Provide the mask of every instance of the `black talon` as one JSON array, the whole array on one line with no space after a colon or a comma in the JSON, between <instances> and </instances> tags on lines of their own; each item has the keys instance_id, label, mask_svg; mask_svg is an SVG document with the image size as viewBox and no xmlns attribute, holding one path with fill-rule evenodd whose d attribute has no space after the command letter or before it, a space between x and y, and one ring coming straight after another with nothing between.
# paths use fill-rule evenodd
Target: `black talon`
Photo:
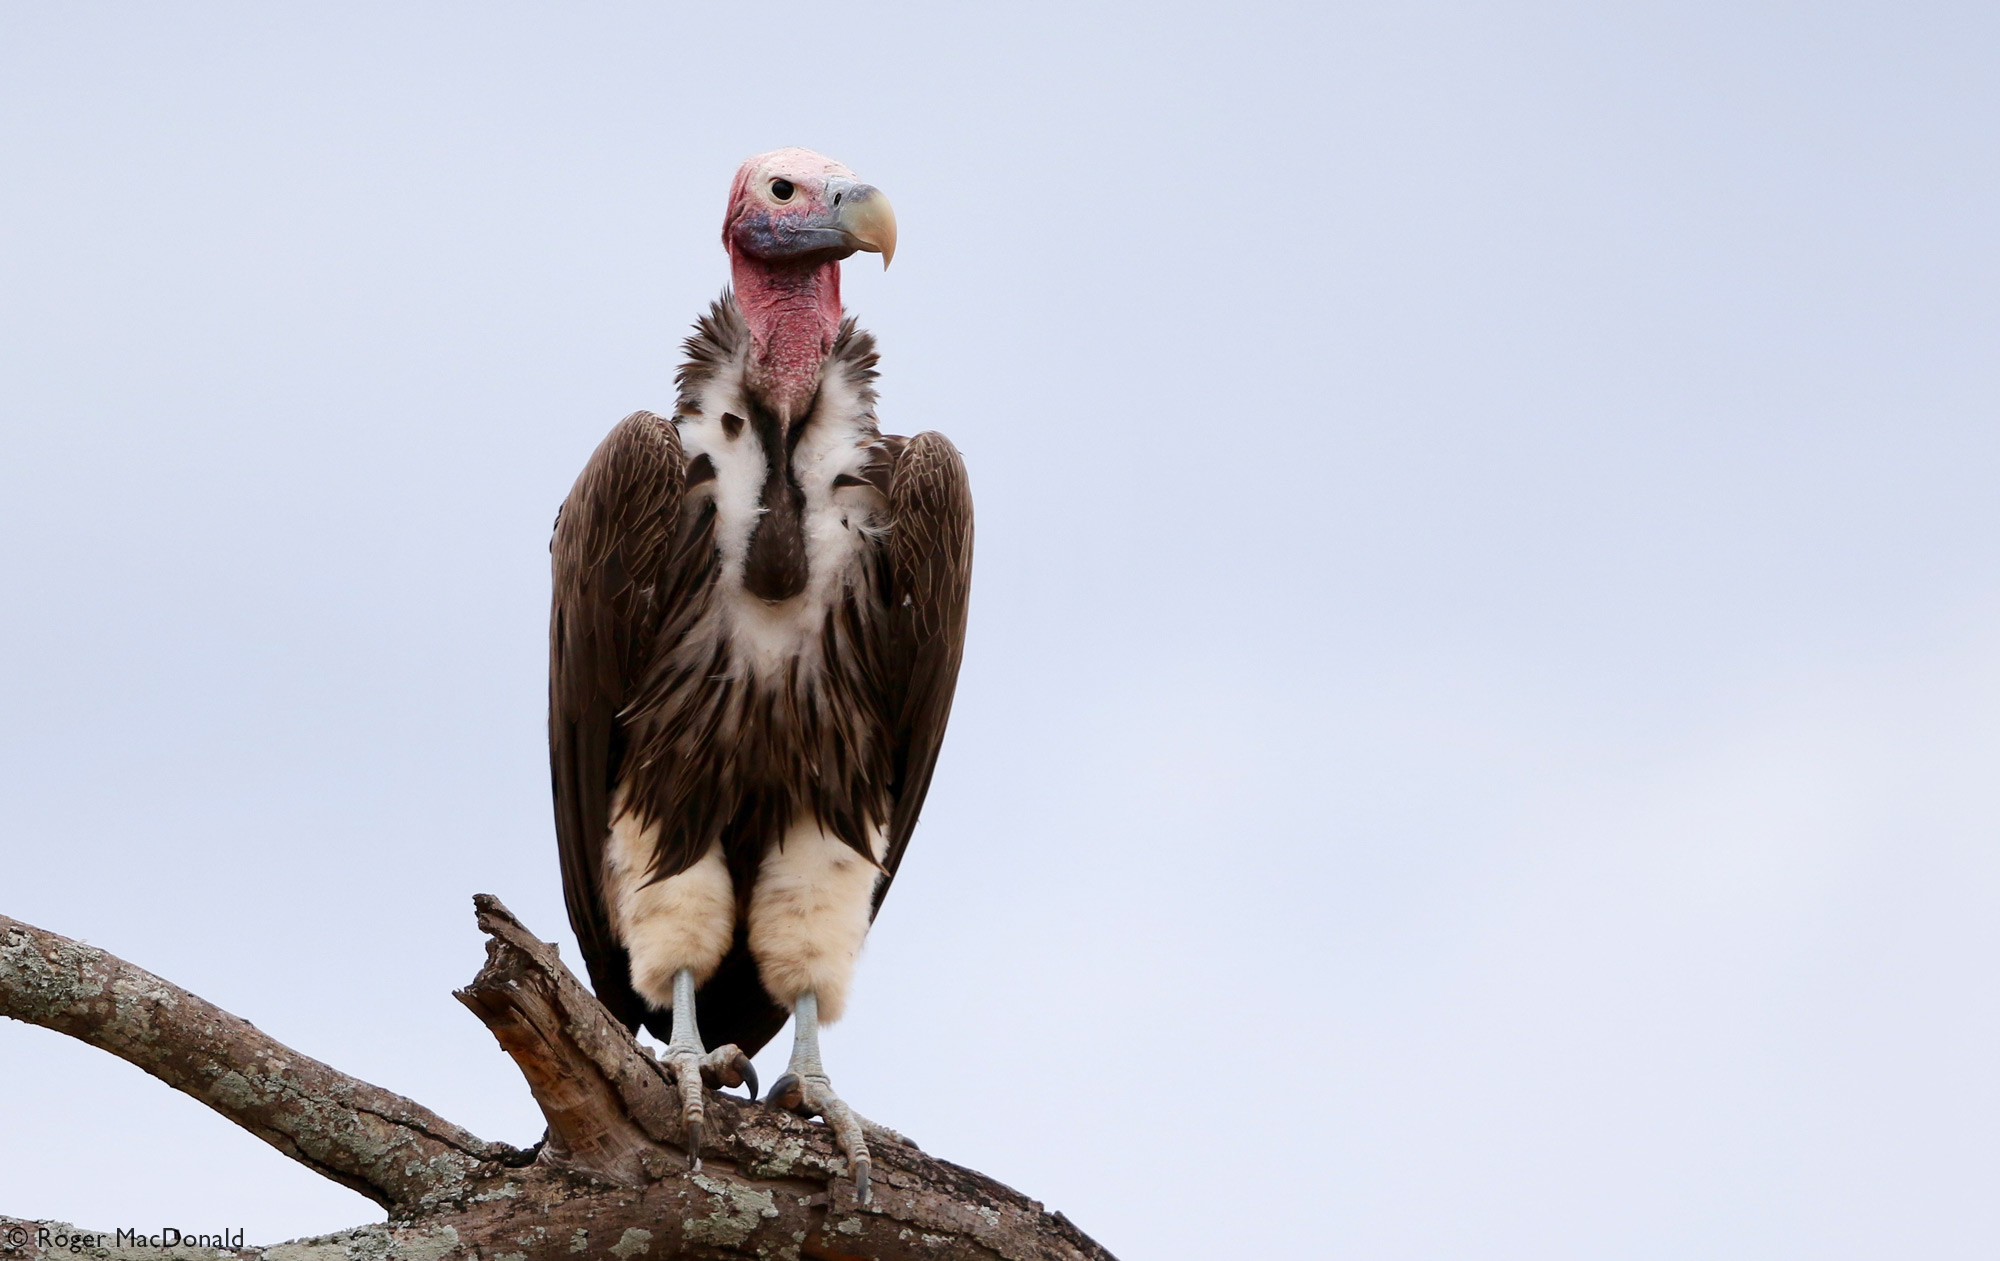
<instances>
[{"instance_id":1,"label":"black talon","mask_svg":"<svg viewBox=\"0 0 2000 1261\"><path fill-rule=\"evenodd\" d=\"M755 1102L759 1095L759 1084L756 1072L748 1057L738 1054L735 1066L743 1077L750 1101Z\"/></svg>"},{"instance_id":2,"label":"black talon","mask_svg":"<svg viewBox=\"0 0 2000 1261\"><path fill-rule=\"evenodd\" d=\"M775 1082L766 1098L766 1103L789 1111L797 1109L804 1101L802 1080L795 1074L788 1071Z\"/></svg>"},{"instance_id":3,"label":"black talon","mask_svg":"<svg viewBox=\"0 0 2000 1261\"><path fill-rule=\"evenodd\" d=\"M872 1163L869 1158L863 1157L852 1162L857 1193L857 1205L867 1207L871 1201L871 1169Z\"/></svg>"},{"instance_id":4,"label":"black talon","mask_svg":"<svg viewBox=\"0 0 2000 1261\"><path fill-rule=\"evenodd\" d=\"M703 1124L698 1120L687 1124L687 1149L692 1165L691 1172L701 1172L701 1157Z\"/></svg>"}]
</instances>

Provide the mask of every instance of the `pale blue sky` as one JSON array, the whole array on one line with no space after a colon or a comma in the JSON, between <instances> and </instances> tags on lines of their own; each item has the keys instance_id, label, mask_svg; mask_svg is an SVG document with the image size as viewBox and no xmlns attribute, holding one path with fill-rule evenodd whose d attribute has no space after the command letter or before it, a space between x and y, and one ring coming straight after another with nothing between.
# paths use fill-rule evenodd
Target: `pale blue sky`
<instances>
[{"instance_id":1,"label":"pale blue sky","mask_svg":"<svg viewBox=\"0 0 2000 1261\"><path fill-rule=\"evenodd\" d=\"M584 457L619 415L669 403L678 338L726 279L718 219L736 162L782 143L821 148L890 193L903 229L895 269L848 268L848 304L882 337L886 425L948 432L969 460L980 514L971 646L932 802L825 1053L856 1107L1059 1208L1125 1258L1986 1258L2000 1232L2000 925L2000 10L1976 4L1407 4L1350 6L9 6L0 15L0 503L9 616L0 621L0 911L106 947L223 1004L300 1050L416 1098L488 1138L531 1143L542 1123L512 1065L450 996L483 957L468 897L491 890L572 957L552 843L542 729L549 522ZM13 1023L0 1026L0 1211L108 1226L240 1226L265 1243L373 1219L373 1208L104 1053Z\"/></svg>"}]
</instances>

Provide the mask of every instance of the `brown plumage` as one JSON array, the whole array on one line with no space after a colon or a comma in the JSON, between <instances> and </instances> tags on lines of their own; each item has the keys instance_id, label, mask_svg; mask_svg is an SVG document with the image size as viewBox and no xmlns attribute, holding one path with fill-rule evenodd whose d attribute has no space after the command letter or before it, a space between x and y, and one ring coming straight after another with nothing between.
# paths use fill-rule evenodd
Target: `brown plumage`
<instances>
[{"instance_id":1,"label":"brown plumage","mask_svg":"<svg viewBox=\"0 0 2000 1261\"><path fill-rule=\"evenodd\" d=\"M596 992L621 1021L668 1037L668 1020L634 990L629 960L606 903L605 855L615 793L635 816L660 825L652 877L675 877L720 841L739 904L735 942L696 997L702 1035L710 1046L733 1042L752 1055L782 1027L788 1013L765 992L748 946L745 909L762 859L802 813L872 861L870 838L887 837L874 903L878 908L916 826L950 711L965 629L972 542L970 489L958 451L942 435L882 436L873 427L874 340L844 320L824 363L823 380L859 411L835 416L816 400L795 420L777 413L739 381L749 348L743 317L725 295L689 338L674 419L639 411L617 425L591 458L562 508L554 534L550 738L558 836L568 910ZM716 603L725 598L717 464L707 453L688 460L681 433L717 390L732 399L717 432L765 453L757 513L742 560L741 587L776 609L801 599L812 569L794 453L815 424L848 424L868 456L834 485L867 488L868 517L839 526L860 532L855 558L806 651L775 670L746 674Z\"/></svg>"}]
</instances>

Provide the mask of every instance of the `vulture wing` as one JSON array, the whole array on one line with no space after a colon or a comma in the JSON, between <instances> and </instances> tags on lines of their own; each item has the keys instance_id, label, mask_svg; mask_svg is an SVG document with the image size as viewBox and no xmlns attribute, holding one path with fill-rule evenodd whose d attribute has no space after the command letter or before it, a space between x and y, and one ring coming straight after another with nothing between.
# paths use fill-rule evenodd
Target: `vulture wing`
<instances>
[{"instance_id":1,"label":"vulture wing","mask_svg":"<svg viewBox=\"0 0 2000 1261\"><path fill-rule=\"evenodd\" d=\"M674 552L687 466L677 431L669 420L644 410L621 420L595 451L560 510L552 543L553 587L551 634L550 745L557 832L567 908L593 987L610 1012L634 1030L649 1011L631 986L628 958L613 929L601 890L603 851L609 833L610 799L626 746L619 716L635 693L662 619L676 593L675 571L688 563Z\"/></svg>"},{"instance_id":2,"label":"vulture wing","mask_svg":"<svg viewBox=\"0 0 2000 1261\"><path fill-rule=\"evenodd\" d=\"M973 544L973 511L968 477L960 453L944 435L928 431L908 440L896 458L889 482L889 631L887 645L887 711L890 721L894 801L884 865L889 876L876 889L874 909L878 909L906 849L926 797L951 708L965 635Z\"/></svg>"}]
</instances>

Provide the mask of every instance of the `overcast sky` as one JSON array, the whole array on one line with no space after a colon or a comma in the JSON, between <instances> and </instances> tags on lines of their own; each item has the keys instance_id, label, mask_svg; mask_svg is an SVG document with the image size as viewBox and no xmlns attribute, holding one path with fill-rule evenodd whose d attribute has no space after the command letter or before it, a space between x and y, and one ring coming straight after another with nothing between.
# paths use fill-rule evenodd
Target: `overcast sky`
<instances>
[{"instance_id":1,"label":"overcast sky","mask_svg":"<svg viewBox=\"0 0 2000 1261\"><path fill-rule=\"evenodd\" d=\"M971 639L936 788L825 1056L856 1108L1063 1211L1123 1258L1989 1258L2000 1231L2000 244L2000 10L1981 4L1508 3L1351 6L8 6L0 12L0 912L103 946L238 1013L300 1051L415 1098L487 1138L530 1144L543 1123L514 1066L450 995L482 961L469 896L493 891L573 960L551 830L544 732L547 537L555 509L595 442L626 411L669 406L679 338L727 278L718 233L729 176L748 153L800 143L842 160L893 198L903 233L895 268L848 267L846 300L882 340L884 427L947 432L969 461L979 513ZM376 1209L114 1058L40 1029L0 1025L0 1211L101 1227L230 1227L268 1243L376 1219Z\"/></svg>"}]
</instances>

